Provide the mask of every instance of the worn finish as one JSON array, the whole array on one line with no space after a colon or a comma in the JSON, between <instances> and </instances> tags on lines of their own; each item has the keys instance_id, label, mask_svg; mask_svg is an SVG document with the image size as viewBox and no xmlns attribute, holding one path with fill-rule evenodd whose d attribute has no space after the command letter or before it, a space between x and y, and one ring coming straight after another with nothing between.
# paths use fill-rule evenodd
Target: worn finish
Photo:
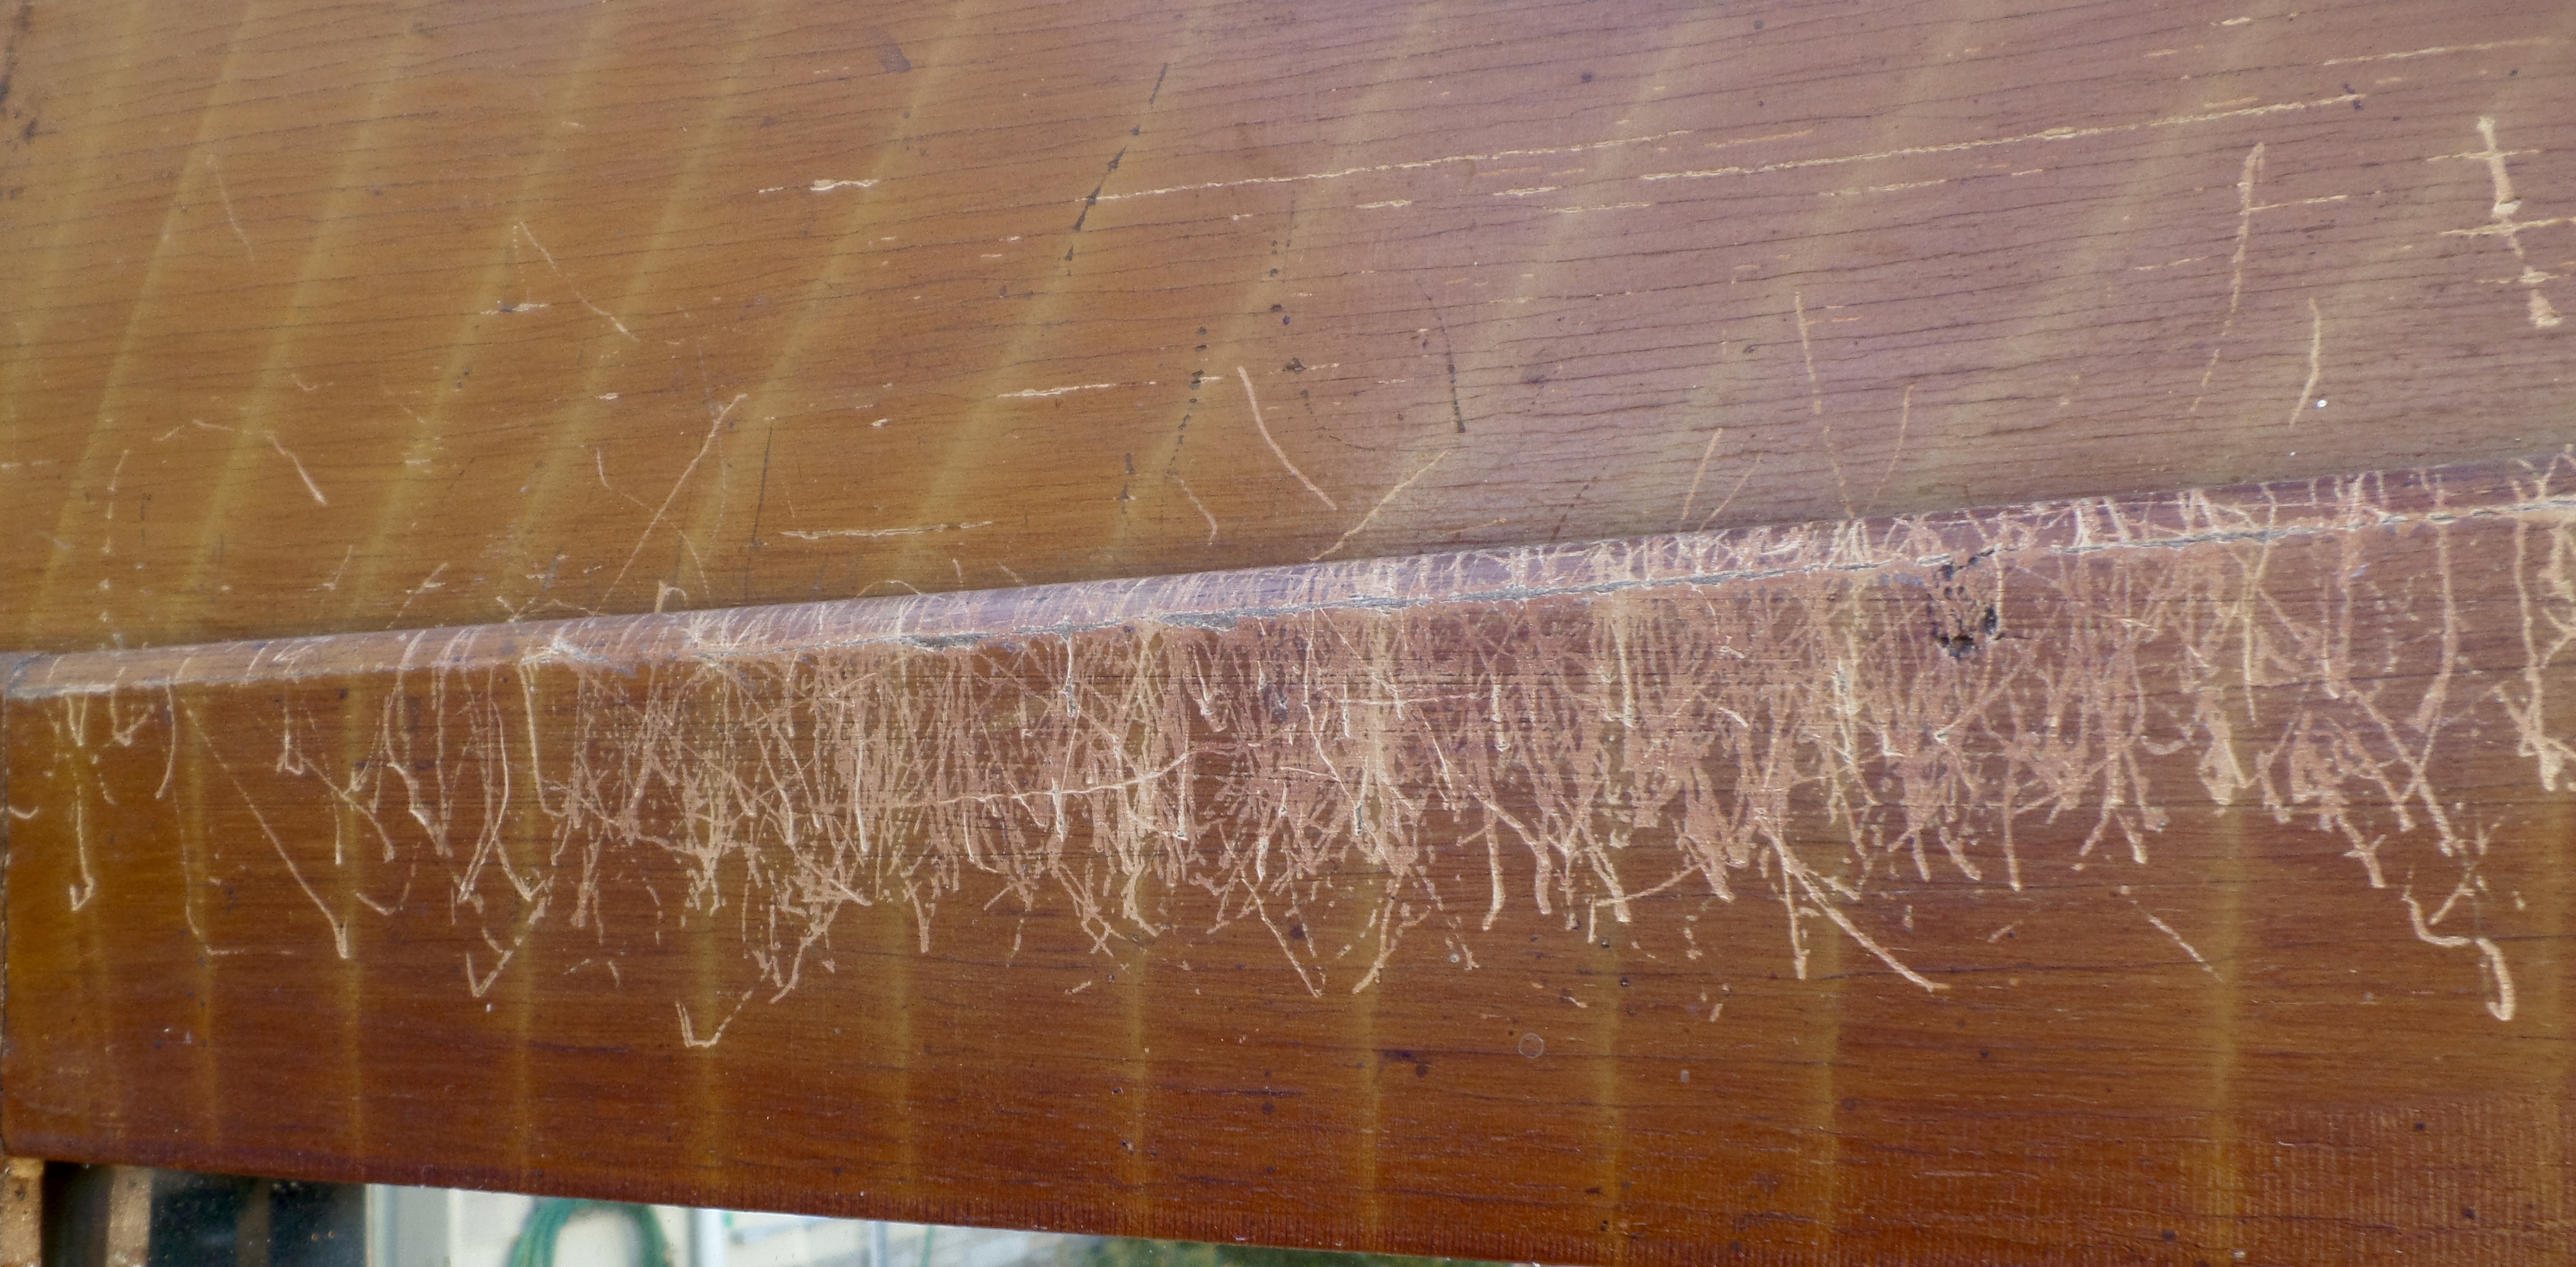
<instances>
[{"instance_id":1,"label":"worn finish","mask_svg":"<svg viewBox=\"0 0 2576 1267\"><path fill-rule=\"evenodd\" d=\"M6 11L0 156L0 646L59 650L953 590L1895 513L2518 456L2576 439L2565 377L2576 241L2570 9L2520 0L2303 4L1561 3L862 6L821 0L334 4L312 0L19 0Z\"/></svg>"},{"instance_id":2,"label":"worn finish","mask_svg":"<svg viewBox=\"0 0 2576 1267\"><path fill-rule=\"evenodd\" d=\"M1595 1262L2114 1257L2303 1262L2402 1252L2540 1262L2570 1236L2567 871L2576 680L2576 458L2522 464L1561 547L852 603L40 657L9 685L9 984L0 1132L19 1151L347 1179L430 1180L910 1218Z\"/></svg>"}]
</instances>

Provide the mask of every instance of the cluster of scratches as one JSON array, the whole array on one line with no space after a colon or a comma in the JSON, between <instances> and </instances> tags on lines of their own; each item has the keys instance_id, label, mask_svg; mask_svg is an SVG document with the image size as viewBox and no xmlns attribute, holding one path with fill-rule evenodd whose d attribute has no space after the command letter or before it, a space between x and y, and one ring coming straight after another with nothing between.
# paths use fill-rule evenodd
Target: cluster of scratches
<instances>
[{"instance_id":1,"label":"cluster of scratches","mask_svg":"<svg viewBox=\"0 0 2576 1267\"><path fill-rule=\"evenodd\" d=\"M2576 500L2552 492L2576 467L2561 458L2476 508L2445 508L2438 478L2398 498L2376 477L2260 491L1729 532L1551 550L1347 564L1117 590L1161 613L1134 614L1079 586L1025 600L1098 617L998 632L923 634L938 597L851 606L876 633L826 638L760 614L658 619L652 651L637 652L632 620L515 628L510 652L402 658L363 709L318 710L311 695L277 694L276 760L257 769L205 731L203 684L110 682L36 690L67 757L169 723L173 758L199 745L347 949L358 902L390 917L412 894L339 897L313 837L329 832L331 868L362 847L443 879L450 912L483 922L464 975L477 997L547 928L604 939L619 923L736 928L761 994L793 992L852 907L907 910L927 950L943 903L1063 908L1113 957L1170 932L1182 907L1267 935L1310 990L1370 988L1426 922L1455 949L1521 903L1588 935L1675 890L1774 911L1801 976L1815 938L1841 936L1927 991L1872 891L1933 880L2021 888L2040 868L2143 867L2178 806L2254 806L2325 833L2426 943L2475 952L2494 1016L2513 1016L2512 974L2486 922L2485 862L2495 829L2438 784L2480 710L2503 716L2546 790L2576 770L2547 690L2576 633ZM2472 629L2452 591L2455 556L2511 568L2518 630ZM1307 934L1330 907L1348 938Z\"/></svg>"}]
</instances>

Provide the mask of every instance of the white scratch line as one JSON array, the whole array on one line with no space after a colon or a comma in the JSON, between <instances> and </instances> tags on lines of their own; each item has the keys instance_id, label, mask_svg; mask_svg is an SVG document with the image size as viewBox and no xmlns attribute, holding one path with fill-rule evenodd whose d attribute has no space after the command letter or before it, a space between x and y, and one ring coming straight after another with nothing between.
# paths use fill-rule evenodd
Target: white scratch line
<instances>
[{"instance_id":1,"label":"white scratch line","mask_svg":"<svg viewBox=\"0 0 2576 1267\"><path fill-rule=\"evenodd\" d=\"M2308 357L2308 373L2297 402L2290 413L2289 422L2293 425L2297 424L2316 392L2321 375L2322 329L2321 310L2312 296L2308 301L2312 319L2311 339Z\"/></svg>"},{"instance_id":2,"label":"white scratch line","mask_svg":"<svg viewBox=\"0 0 2576 1267\"><path fill-rule=\"evenodd\" d=\"M1029 399L1054 397L1078 392L1113 389L1123 385L1115 382L1064 386L1045 389L1030 389L999 394L996 399Z\"/></svg>"},{"instance_id":3,"label":"white scratch line","mask_svg":"<svg viewBox=\"0 0 2576 1267\"><path fill-rule=\"evenodd\" d=\"M1793 292L1793 301L1795 321L1800 338L1806 376L1810 387L1811 403L1811 414L1822 416L1820 386L1812 355L1810 336L1810 323L1804 311L1802 292Z\"/></svg>"},{"instance_id":4,"label":"white scratch line","mask_svg":"<svg viewBox=\"0 0 2576 1267\"><path fill-rule=\"evenodd\" d=\"M1896 464L1900 460L1904 443L1910 423L1910 406L1915 384L1908 384L1903 392L1900 409L1900 424L1892 451L1880 478L1863 513L1873 513Z\"/></svg>"},{"instance_id":5,"label":"white scratch line","mask_svg":"<svg viewBox=\"0 0 2576 1267\"><path fill-rule=\"evenodd\" d=\"M2437 935L2431 931L2417 902L2410 893L2401 893L2401 899L2408 909L2415 935L2428 944L2446 948L2476 946L2483 958L2482 966L2495 983L2497 997L2486 1004L2490 1014L2500 1021L2510 1021L2516 1012L2516 991L2500 948L2491 939L2481 936Z\"/></svg>"},{"instance_id":6,"label":"white scratch line","mask_svg":"<svg viewBox=\"0 0 2576 1267\"><path fill-rule=\"evenodd\" d=\"M523 220L514 226L540 253L559 280L563 281L576 299L596 315L607 321L623 336L640 343L640 339L624 326L619 319L589 300L562 269L550 252L533 234Z\"/></svg>"},{"instance_id":7,"label":"white scratch line","mask_svg":"<svg viewBox=\"0 0 2576 1267\"><path fill-rule=\"evenodd\" d=\"M1200 512L1208 524L1209 530L1207 544L1212 546L1216 543L1219 531L1218 521L1190 487L1185 480L1176 473L1169 473L1169 477L1179 486L1193 506Z\"/></svg>"},{"instance_id":8,"label":"white scratch line","mask_svg":"<svg viewBox=\"0 0 2576 1267\"><path fill-rule=\"evenodd\" d=\"M2452 46L2438 46L2401 52L2329 59L2318 64L2322 67L2326 67L2384 61L2392 61L2467 52L2479 52L2505 48L2549 45L2557 41L2547 37L2531 38Z\"/></svg>"},{"instance_id":9,"label":"white scratch line","mask_svg":"<svg viewBox=\"0 0 2576 1267\"><path fill-rule=\"evenodd\" d=\"M1341 179L1361 175L1426 169L1450 164L1486 162L1501 159L1585 152L1637 145L1693 134L1696 129L1683 129L1645 136L1615 139L1561 147L1504 150L1480 154L1458 154L1420 160L1346 168L1287 176L1259 177L1188 184L1132 192L1098 195L1096 201L1106 202L1190 192L1249 186L1290 184ZM1749 138L1746 142L1776 138Z\"/></svg>"},{"instance_id":10,"label":"white scratch line","mask_svg":"<svg viewBox=\"0 0 2576 1267\"><path fill-rule=\"evenodd\" d=\"M2203 401L2240 309L2245 265L2248 255L2253 218L2258 209L2253 196L2263 168L2265 145L2258 142L2249 151L2243 161L2238 185L2240 206L2239 221L2231 266L2228 307L2187 415L2195 417Z\"/></svg>"},{"instance_id":11,"label":"white scratch line","mask_svg":"<svg viewBox=\"0 0 2576 1267\"><path fill-rule=\"evenodd\" d=\"M1819 197L1840 197L1923 188L1949 184L1948 178L1824 191L1820 191Z\"/></svg>"},{"instance_id":12,"label":"white scratch line","mask_svg":"<svg viewBox=\"0 0 2576 1267\"><path fill-rule=\"evenodd\" d=\"M971 523L947 523L885 529L784 530L778 535L801 540L850 539L876 539L972 530L992 526L996 521L980 521Z\"/></svg>"},{"instance_id":13,"label":"white scratch line","mask_svg":"<svg viewBox=\"0 0 2576 1267\"><path fill-rule=\"evenodd\" d=\"M1398 208L1412 205L1413 200L1407 199L1395 199L1358 204L1356 209L1375 209Z\"/></svg>"},{"instance_id":14,"label":"white scratch line","mask_svg":"<svg viewBox=\"0 0 2576 1267\"><path fill-rule=\"evenodd\" d=\"M1495 197L1526 197L1558 190L1560 186L1550 185L1520 188L1497 191L1489 195Z\"/></svg>"},{"instance_id":15,"label":"white scratch line","mask_svg":"<svg viewBox=\"0 0 2576 1267\"><path fill-rule=\"evenodd\" d=\"M1705 447L1686 495L1681 514L1681 523L1688 525L1698 489L1715 449L1725 433L1725 428L1721 426L1714 431Z\"/></svg>"},{"instance_id":16,"label":"white scratch line","mask_svg":"<svg viewBox=\"0 0 2576 1267\"><path fill-rule=\"evenodd\" d=\"M232 231L244 247L246 258L255 260L256 256L251 243L235 215L229 197L228 190L215 155L210 152L207 156L208 165L214 177L221 205Z\"/></svg>"},{"instance_id":17,"label":"white scratch line","mask_svg":"<svg viewBox=\"0 0 2576 1267\"><path fill-rule=\"evenodd\" d=\"M873 187L879 182L875 179L840 180L816 179L808 186L809 192L822 193L844 188L868 189Z\"/></svg>"},{"instance_id":18,"label":"white scratch line","mask_svg":"<svg viewBox=\"0 0 2576 1267\"><path fill-rule=\"evenodd\" d=\"M1332 546L1310 558L1310 562L1317 561L1337 552L1354 536L1365 529L1368 525L1385 506L1456 450L1449 450L1433 457L1415 472L1397 484L1365 515L1339 538Z\"/></svg>"},{"instance_id":19,"label":"white scratch line","mask_svg":"<svg viewBox=\"0 0 2576 1267\"><path fill-rule=\"evenodd\" d=\"M273 448L290 462L315 502L321 505L328 506L327 499L298 457L284 447L276 435L272 433L269 438Z\"/></svg>"},{"instance_id":20,"label":"white scratch line","mask_svg":"<svg viewBox=\"0 0 2576 1267\"><path fill-rule=\"evenodd\" d=\"M2221 977L2214 966L2170 925L2151 912L2131 897L2132 904L2149 923L2180 947L2202 970L2214 978ZM2124 888L2122 896L2127 896Z\"/></svg>"},{"instance_id":21,"label":"white scratch line","mask_svg":"<svg viewBox=\"0 0 2576 1267\"><path fill-rule=\"evenodd\" d=\"M1575 214L1583 212L1649 208L1657 204L1650 202L1625 202L1622 203L1553 208L1546 209L1553 214Z\"/></svg>"},{"instance_id":22,"label":"white scratch line","mask_svg":"<svg viewBox=\"0 0 2576 1267\"><path fill-rule=\"evenodd\" d=\"M2431 161L2446 159L2472 159L2484 161L2489 170L2493 187L2491 223L2471 229L2443 231L2443 236L2502 236L2521 269L2516 281L2527 289L2529 322L2537 329L2554 329L2564 320L2540 291L2542 284L2558 277L2532 266L2519 234L2525 230L2576 222L2576 216L2526 222L2516 219L2522 203L2513 190L2506 158L2533 151L2502 151L2496 137L2496 121L2491 117L2480 117L2477 127L2487 147L2483 151L2434 157Z\"/></svg>"},{"instance_id":23,"label":"white scratch line","mask_svg":"<svg viewBox=\"0 0 2576 1267\"><path fill-rule=\"evenodd\" d=\"M2361 99L2367 94L2347 93L2328 98L2278 103L2237 109L2086 128L2059 127L2008 137L1979 139L1858 154L1785 161L1771 164L1643 174L1639 179L1650 181L1737 176L1868 162L1884 159L1958 152L2025 143L2073 140L2152 129L2185 126L2347 104Z\"/></svg>"},{"instance_id":24,"label":"white scratch line","mask_svg":"<svg viewBox=\"0 0 2576 1267\"><path fill-rule=\"evenodd\" d=\"M1262 439L1282 464L1305 488L1330 509L1338 511L1338 505L1293 463L1266 427L1253 386L1245 369L1239 365L1237 371L1248 400L1256 427Z\"/></svg>"},{"instance_id":25,"label":"white scratch line","mask_svg":"<svg viewBox=\"0 0 2576 1267\"><path fill-rule=\"evenodd\" d=\"M682 489L706 456L731 409L747 397L747 393L739 394L721 408L714 411L710 426L700 448L675 482L662 504L655 512L624 563L603 593L603 597L614 592ZM604 465L601 474L605 484Z\"/></svg>"},{"instance_id":26,"label":"white scratch line","mask_svg":"<svg viewBox=\"0 0 2576 1267\"><path fill-rule=\"evenodd\" d=\"M751 992L747 991L710 1035L702 1039L696 1035L688 1010L684 1004L674 1002L679 1017L684 1045L693 1048L710 1048L720 1042L723 1033L751 996Z\"/></svg>"}]
</instances>

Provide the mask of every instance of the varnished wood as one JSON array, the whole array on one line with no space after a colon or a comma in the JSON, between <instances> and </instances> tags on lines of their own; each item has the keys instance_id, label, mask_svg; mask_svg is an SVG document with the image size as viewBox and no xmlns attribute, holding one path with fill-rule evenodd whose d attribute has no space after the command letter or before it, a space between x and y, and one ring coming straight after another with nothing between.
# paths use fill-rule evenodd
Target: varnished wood
<instances>
[{"instance_id":1,"label":"varnished wood","mask_svg":"<svg viewBox=\"0 0 2576 1267\"><path fill-rule=\"evenodd\" d=\"M1585 1261L2330 1261L2378 1255L2546 1262L2570 1241L2563 666L2567 342L2576 250L2570 10L2514 0L2310 4L963 5L20 0L0 17L0 766L9 850L0 1140L21 1154L1042 1226Z\"/></svg>"},{"instance_id":2,"label":"varnished wood","mask_svg":"<svg viewBox=\"0 0 2576 1267\"><path fill-rule=\"evenodd\" d=\"M2148 1259L2311 1262L2397 1254L2545 1262L2568 1238L2568 776L2576 459L1565 547L810 606L42 656L9 684L10 939L0 1130L15 1150L330 1178L446 1182L874 1216L1604 1263Z\"/></svg>"},{"instance_id":3,"label":"varnished wood","mask_svg":"<svg viewBox=\"0 0 2576 1267\"><path fill-rule=\"evenodd\" d=\"M830 0L335 4L314 0L18 0L1 105L0 646L58 650L967 589L1960 507L2521 456L2576 439L2564 390L2576 204L2569 9L2522 0L2302 4L1562 3L861 6Z\"/></svg>"}]
</instances>

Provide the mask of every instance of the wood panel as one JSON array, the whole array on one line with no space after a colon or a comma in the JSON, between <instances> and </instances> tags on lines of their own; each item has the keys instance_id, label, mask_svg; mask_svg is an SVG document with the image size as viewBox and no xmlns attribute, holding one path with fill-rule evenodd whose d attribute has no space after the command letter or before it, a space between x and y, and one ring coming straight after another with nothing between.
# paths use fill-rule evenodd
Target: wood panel
<instances>
[{"instance_id":1,"label":"wood panel","mask_svg":"<svg viewBox=\"0 0 2576 1267\"><path fill-rule=\"evenodd\" d=\"M316 0L18 0L1 75L0 646L62 650L971 589L1894 513L2524 456L2576 439L2565 374L2576 189L2568 8L2519 0L2135 4L1539 2L873 6L813 0L331 4Z\"/></svg>"},{"instance_id":2,"label":"wood panel","mask_svg":"<svg viewBox=\"0 0 2576 1267\"><path fill-rule=\"evenodd\" d=\"M40 656L7 689L9 945L0 1127L12 1151L328 1178L439 1182L946 1221L1582 1262L2340 1261L2422 1254L2466 1261L2545 1262L2570 1236L2568 903L2576 456L2522 464L1234 573L811 605Z\"/></svg>"}]
</instances>

